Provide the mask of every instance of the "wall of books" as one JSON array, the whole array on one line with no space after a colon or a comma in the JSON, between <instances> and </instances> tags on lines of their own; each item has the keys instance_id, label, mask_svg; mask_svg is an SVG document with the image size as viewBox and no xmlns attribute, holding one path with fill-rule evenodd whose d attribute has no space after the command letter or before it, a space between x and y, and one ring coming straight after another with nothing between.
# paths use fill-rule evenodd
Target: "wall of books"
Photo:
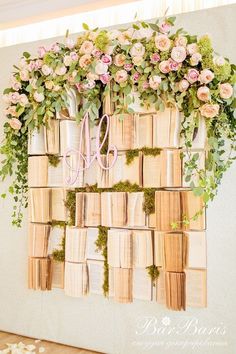
<instances>
[{"instance_id":1,"label":"wall of books","mask_svg":"<svg viewBox=\"0 0 236 354\"><path fill-rule=\"evenodd\" d=\"M130 303L136 299L161 303L171 310L184 310L188 307L206 307L206 253L205 214L201 197L196 197L191 190L189 183L184 180L183 169L185 157L180 137L181 123L181 115L175 107L167 107L164 112L146 111L139 105L133 107L137 113L114 115L109 98L103 103L103 113L108 113L108 118L104 119L105 129L99 128L99 121L89 125L89 131L83 130L82 123L79 124L71 118L75 103L71 103L68 112L62 112L45 127L33 132L29 139L28 145L29 163L28 167L29 195L29 260L28 285L30 289L41 290L64 289L65 295L76 297L86 296L90 294L104 294L110 299L122 303ZM193 132L194 136L191 154L196 156L196 163L203 169L205 161L205 141L206 137L204 121L200 121L198 130ZM98 147L98 139L103 140L105 130L107 134L107 146ZM91 154L90 165L85 169L88 153ZM109 146L116 147L117 157L112 151Z\"/></svg>"}]
</instances>

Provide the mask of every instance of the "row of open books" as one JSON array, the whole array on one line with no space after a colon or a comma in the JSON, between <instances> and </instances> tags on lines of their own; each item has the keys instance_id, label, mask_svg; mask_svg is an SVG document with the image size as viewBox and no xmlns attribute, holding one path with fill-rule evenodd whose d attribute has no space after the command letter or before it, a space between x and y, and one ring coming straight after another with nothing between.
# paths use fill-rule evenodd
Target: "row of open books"
<instances>
[{"instance_id":1,"label":"row of open books","mask_svg":"<svg viewBox=\"0 0 236 354\"><path fill-rule=\"evenodd\" d=\"M126 162L126 157L125 153L118 154L117 160L111 169L102 169L96 159L88 169L82 170L77 174L78 167L83 167L83 160L79 160L77 154L66 158L66 161L60 158L56 167L51 165L48 156L30 156L28 160L28 183L29 187L69 187L68 180L70 177L73 182L71 187L80 187L97 184L99 188L110 188L120 182L128 181L132 184L136 184L145 188L183 187L187 187L191 184L185 181L184 170L184 163L190 159L183 154L183 160L181 157L182 151L178 149L160 150L160 154L155 156L151 155L145 155L140 152L138 156L135 156L132 162L128 164ZM205 151L198 151L199 157L196 162L199 169L204 169L205 163ZM101 155L101 161L105 167L110 166L114 158L113 155ZM192 176L191 180L197 183L197 176ZM190 156L197 152L193 151Z\"/></svg>"},{"instance_id":2,"label":"row of open books","mask_svg":"<svg viewBox=\"0 0 236 354\"><path fill-rule=\"evenodd\" d=\"M172 109L167 109L163 112L158 112L154 114L126 114L110 116L109 133L109 145L114 145L120 151L145 147L174 148L178 148L184 145L183 139L180 138L180 131L181 123L179 111ZM81 125L72 120L61 120L51 119L48 123L48 127L43 127L35 131L30 135L28 147L28 155L58 154L63 155L67 150L74 149L79 149L80 143ZM204 119L200 119L197 133L195 130L192 149L205 149L206 133L205 123ZM96 137L98 130L98 126L90 126L90 141L92 153L96 151ZM83 134L81 149L81 153L85 147L85 134Z\"/></svg>"},{"instance_id":3,"label":"row of open books","mask_svg":"<svg viewBox=\"0 0 236 354\"><path fill-rule=\"evenodd\" d=\"M155 213L147 216L142 208L145 201L145 196L144 192L118 192L86 193L82 192L76 193L75 225L80 227L87 226L128 227L148 227L155 228L160 231L168 231L172 229L172 223L175 223L175 229L180 230L184 229L199 230L205 229L205 214L204 210L196 219L196 215L203 207L203 202L202 197L195 196L192 191L188 190L183 191L171 191L164 190L155 192ZM63 221L67 221L67 211L64 204L66 197L66 190L59 188L31 188L29 192L29 217L31 222L48 223L54 220ZM186 219L186 223L182 222Z\"/></svg>"},{"instance_id":4,"label":"row of open books","mask_svg":"<svg viewBox=\"0 0 236 354\"><path fill-rule=\"evenodd\" d=\"M186 268L206 268L206 237L205 232L175 232L169 233L147 230L117 229L110 229L108 232L107 250L108 254L108 263L111 267L132 268L145 268L154 264L155 265L171 272L181 272ZM66 233L64 228L41 224L37 224L29 223L29 251L28 253L30 257L44 257L51 256L55 250L61 250L64 234L66 235L65 242L65 260L69 262L84 262L89 259L100 260L104 260L103 256L97 248L95 243L98 237L98 228L88 228L66 227Z\"/></svg>"},{"instance_id":5,"label":"row of open books","mask_svg":"<svg viewBox=\"0 0 236 354\"><path fill-rule=\"evenodd\" d=\"M164 304L169 308L173 310L184 310L186 306L195 307L206 307L207 300L206 291L206 270L196 269L188 269L183 272L169 272L159 269L159 275L154 284L144 268L115 268L109 267L109 297L114 299L116 302L127 303L131 302L135 299L154 301ZM103 290L102 288L104 276L104 261L99 261L91 260L86 263L55 262L48 258L29 258L29 274L28 285L29 289L40 290L50 290L53 288L64 288L65 294L74 297L81 297L90 294L103 295Z\"/></svg>"}]
</instances>

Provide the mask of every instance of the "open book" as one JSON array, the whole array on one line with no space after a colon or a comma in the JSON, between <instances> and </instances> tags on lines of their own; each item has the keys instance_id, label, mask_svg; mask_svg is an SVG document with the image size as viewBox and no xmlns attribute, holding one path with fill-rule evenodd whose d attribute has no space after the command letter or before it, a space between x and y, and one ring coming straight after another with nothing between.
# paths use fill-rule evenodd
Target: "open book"
<instances>
[{"instance_id":1,"label":"open book","mask_svg":"<svg viewBox=\"0 0 236 354\"><path fill-rule=\"evenodd\" d=\"M153 264L153 244L152 231L148 230L132 230L133 244L133 266L136 268L145 268Z\"/></svg>"},{"instance_id":2,"label":"open book","mask_svg":"<svg viewBox=\"0 0 236 354\"><path fill-rule=\"evenodd\" d=\"M77 154L72 154L74 155L67 156L63 161L63 181L65 186L69 188L80 188L84 186L84 174L83 167L84 167L83 163L83 159L79 159L79 155Z\"/></svg>"},{"instance_id":3,"label":"open book","mask_svg":"<svg viewBox=\"0 0 236 354\"><path fill-rule=\"evenodd\" d=\"M69 296L76 297L81 297L87 294L88 290L88 276L87 267L86 263L75 263L65 262L65 284L64 286L65 294Z\"/></svg>"},{"instance_id":4,"label":"open book","mask_svg":"<svg viewBox=\"0 0 236 354\"><path fill-rule=\"evenodd\" d=\"M31 257L47 257L48 245L48 241L51 228L51 226L50 225L40 224L29 223L28 238L28 255Z\"/></svg>"},{"instance_id":5,"label":"open book","mask_svg":"<svg viewBox=\"0 0 236 354\"><path fill-rule=\"evenodd\" d=\"M49 121L48 119L47 125L48 126L44 127L45 141L45 149L47 154L59 154L59 121L55 119L50 119Z\"/></svg>"},{"instance_id":6,"label":"open book","mask_svg":"<svg viewBox=\"0 0 236 354\"><path fill-rule=\"evenodd\" d=\"M65 260L68 262L85 262L86 260L86 248L87 230L86 228L82 228L70 227L66 226L66 239L65 256Z\"/></svg>"},{"instance_id":7,"label":"open book","mask_svg":"<svg viewBox=\"0 0 236 354\"><path fill-rule=\"evenodd\" d=\"M104 261L104 256L100 253L102 252L98 250L96 244L95 244L97 240L98 236L98 228L89 228L91 227L87 228L87 233L86 252L86 258L92 260L99 260Z\"/></svg>"},{"instance_id":8,"label":"open book","mask_svg":"<svg viewBox=\"0 0 236 354\"><path fill-rule=\"evenodd\" d=\"M48 243L48 248L47 252L49 256L51 256L55 250L61 250L62 248L62 244L64 236L65 231L64 227L57 226L53 226L52 228L51 226Z\"/></svg>"},{"instance_id":9,"label":"open book","mask_svg":"<svg viewBox=\"0 0 236 354\"><path fill-rule=\"evenodd\" d=\"M28 163L28 183L29 187L61 187L64 185L63 176L63 165L61 159L56 167L49 164L49 159L46 155L44 156L29 156Z\"/></svg>"},{"instance_id":10,"label":"open book","mask_svg":"<svg viewBox=\"0 0 236 354\"><path fill-rule=\"evenodd\" d=\"M128 226L133 227L145 227L147 224L147 218L144 211L143 212L144 196L144 192L134 192L126 194L128 195L127 221Z\"/></svg>"},{"instance_id":11,"label":"open book","mask_svg":"<svg viewBox=\"0 0 236 354\"><path fill-rule=\"evenodd\" d=\"M121 153L117 155L117 159L113 167L108 171L109 175L109 183L107 187L111 187L116 184L120 182L124 182L127 181L131 183L132 184L142 185L142 156L140 152L138 156L134 157L133 161L129 164L126 163L126 155Z\"/></svg>"},{"instance_id":12,"label":"open book","mask_svg":"<svg viewBox=\"0 0 236 354\"><path fill-rule=\"evenodd\" d=\"M188 231L190 232L185 232L185 236L187 240L187 249L186 266L189 268L203 268L203 269L207 267L207 263L206 244L206 233L203 231Z\"/></svg>"},{"instance_id":13,"label":"open book","mask_svg":"<svg viewBox=\"0 0 236 354\"><path fill-rule=\"evenodd\" d=\"M121 114L117 115L114 115L110 117L109 138L109 145L112 146L110 145L116 146L117 149L122 151L123 150L129 150L133 148L133 141L134 123L134 119L133 115L129 114Z\"/></svg>"},{"instance_id":14,"label":"open book","mask_svg":"<svg viewBox=\"0 0 236 354\"><path fill-rule=\"evenodd\" d=\"M101 193L101 223L103 226L112 227L122 227L126 225L127 221L127 194L124 192L103 192L105 193Z\"/></svg>"},{"instance_id":15,"label":"open book","mask_svg":"<svg viewBox=\"0 0 236 354\"><path fill-rule=\"evenodd\" d=\"M76 226L81 226L79 227L88 226L97 226L101 224L101 198L100 193L88 193L78 192L80 193L76 193Z\"/></svg>"},{"instance_id":16,"label":"open book","mask_svg":"<svg viewBox=\"0 0 236 354\"><path fill-rule=\"evenodd\" d=\"M115 298L113 299L117 302L124 303L128 303L133 301L132 289L133 277L133 273L132 269L128 268L109 268L109 296Z\"/></svg>"},{"instance_id":17,"label":"open book","mask_svg":"<svg viewBox=\"0 0 236 354\"><path fill-rule=\"evenodd\" d=\"M186 308L186 278L185 273L179 272L165 272L165 284L166 304L167 308L178 311L187 309Z\"/></svg>"},{"instance_id":18,"label":"open book","mask_svg":"<svg viewBox=\"0 0 236 354\"><path fill-rule=\"evenodd\" d=\"M166 148L178 148L180 145L180 115L179 111L175 108L166 108L163 112L159 111L153 115L153 147Z\"/></svg>"},{"instance_id":19,"label":"open book","mask_svg":"<svg viewBox=\"0 0 236 354\"><path fill-rule=\"evenodd\" d=\"M29 191L29 213L30 221L32 222L47 223L51 221L52 220L51 215L51 189L47 188L31 188Z\"/></svg>"},{"instance_id":20,"label":"open book","mask_svg":"<svg viewBox=\"0 0 236 354\"><path fill-rule=\"evenodd\" d=\"M28 263L28 287L29 289L38 290L51 290L52 279L51 260L48 258L29 258Z\"/></svg>"},{"instance_id":21,"label":"open book","mask_svg":"<svg viewBox=\"0 0 236 354\"><path fill-rule=\"evenodd\" d=\"M147 147L152 148L153 144L152 142L153 136L152 125L153 127L152 115L150 114L135 114L134 117L134 143L133 147L134 149L138 149L143 147Z\"/></svg>"}]
</instances>

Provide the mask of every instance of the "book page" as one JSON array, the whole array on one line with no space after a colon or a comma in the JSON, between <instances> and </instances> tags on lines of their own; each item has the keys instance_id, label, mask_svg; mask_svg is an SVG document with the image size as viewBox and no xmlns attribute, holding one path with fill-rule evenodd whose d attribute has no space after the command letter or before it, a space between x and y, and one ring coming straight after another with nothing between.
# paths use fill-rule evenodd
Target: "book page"
<instances>
[{"instance_id":1,"label":"book page","mask_svg":"<svg viewBox=\"0 0 236 354\"><path fill-rule=\"evenodd\" d=\"M187 306L194 307L206 307L207 305L207 274L206 270L195 270L189 269L185 271L186 275L186 300Z\"/></svg>"},{"instance_id":2,"label":"book page","mask_svg":"<svg viewBox=\"0 0 236 354\"><path fill-rule=\"evenodd\" d=\"M143 158L143 187L146 188L159 188L161 185L161 157L160 155L154 156L148 155L144 155Z\"/></svg>"},{"instance_id":3,"label":"book page","mask_svg":"<svg viewBox=\"0 0 236 354\"><path fill-rule=\"evenodd\" d=\"M102 295L103 293L104 272L104 262L102 261L94 261L90 260L87 262L88 266L89 288L89 293L91 294L95 294Z\"/></svg>"},{"instance_id":4,"label":"book page","mask_svg":"<svg viewBox=\"0 0 236 354\"><path fill-rule=\"evenodd\" d=\"M61 246L64 236L64 227L55 226L51 228L49 237L48 246L48 255L52 255L54 250L59 250L63 247Z\"/></svg>"},{"instance_id":5,"label":"book page","mask_svg":"<svg viewBox=\"0 0 236 354\"><path fill-rule=\"evenodd\" d=\"M79 228L66 226L66 239L65 256L65 260L68 262L85 262L86 260L86 247L87 233L87 229L85 228Z\"/></svg>"},{"instance_id":6,"label":"book page","mask_svg":"<svg viewBox=\"0 0 236 354\"><path fill-rule=\"evenodd\" d=\"M48 164L48 186L53 187L62 187L64 186L63 171L63 162L61 158L60 158L59 162L56 167L52 166L53 165Z\"/></svg>"},{"instance_id":7,"label":"book page","mask_svg":"<svg viewBox=\"0 0 236 354\"><path fill-rule=\"evenodd\" d=\"M133 266L136 268L145 268L152 265L153 263L153 247L152 232L149 230L134 230L132 231L133 239Z\"/></svg>"},{"instance_id":8,"label":"book page","mask_svg":"<svg viewBox=\"0 0 236 354\"><path fill-rule=\"evenodd\" d=\"M66 194L66 190L62 188L52 188L52 220L62 221L66 221L67 219L67 210L65 206Z\"/></svg>"},{"instance_id":9,"label":"book page","mask_svg":"<svg viewBox=\"0 0 236 354\"><path fill-rule=\"evenodd\" d=\"M48 241L51 228L51 226L50 225L29 223L28 236L28 255L31 257L47 257Z\"/></svg>"},{"instance_id":10,"label":"book page","mask_svg":"<svg viewBox=\"0 0 236 354\"><path fill-rule=\"evenodd\" d=\"M104 258L100 251L97 250L97 247L95 243L98 237L98 228L88 228L87 231L87 236L86 253L86 257L87 259L98 260L104 260Z\"/></svg>"},{"instance_id":11,"label":"book page","mask_svg":"<svg viewBox=\"0 0 236 354\"><path fill-rule=\"evenodd\" d=\"M37 128L33 130L33 131L29 133L28 142L28 154L31 155L42 155L46 154L45 143L44 128L42 125L39 129L39 131Z\"/></svg>"},{"instance_id":12,"label":"book page","mask_svg":"<svg viewBox=\"0 0 236 354\"><path fill-rule=\"evenodd\" d=\"M28 161L28 186L31 187L47 187L48 185L48 157L46 156L29 156Z\"/></svg>"},{"instance_id":13,"label":"book page","mask_svg":"<svg viewBox=\"0 0 236 354\"><path fill-rule=\"evenodd\" d=\"M55 119L51 119L46 123L49 125L44 127L45 141L45 149L47 154L59 154L59 121Z\"/></svg>"},{"instance_id":14,"label":"book page","mask_svg":"<svg viewBox=\"0 0 236 354\"><path fill-rule=\"evenodd\" d=\"M150 114L135 114L134 117L134 149L138 148L147 147L152 148L152 120L152 115Z\"/></svg>"},{"instance_id":15,"label":"book page","mask_svg":"<svg viewBox=\"0 0 236 354\"><path fill-rule=\"evenodd\" d=\"M133 298L136 299L152 301L152 286L151 279L147 272L148 271L144 268L137 268L133 270Z\"/></svg>"},{"instance_id":16,"label":"book page","mask_svg":"<svg viewBox=\"0 0 236 354\"><path fill-rule=\"evenodd\" d=\"M133 140L134 120L133 115L129 114L120 114L118 115L114 115L110 117L109 138L109 143L110 147L111 145L115 146L119 150L129 150L133 148Z\"/></svg>"},{"instance_id":17,"label":"book page","mask_svg":"<svg viewBox=\"0 0 236 354\"><path fill-rule=\"evenodd\" d=\"M192 231L186 233L188 240L188 247L187 264L188 268L206 268L207 264L206 245L206 236L205 232L196 232Z\"/></svg>"},{"instance_id":18,"label":"book page","mask_svg":"<svg viewBox=\"0 0 236 354\"><path fill-rule=\"evenodd\" d=\"M64 156L63 155L67 152L67 155L71 155L73 153L68 150L73 149L79 150L80 144L80 134L81 128L79 124L75 121L71 120L63 120L61 121L60 122L60 155ZM83 146L84 142L82 142L81 149L81 154L83 151Z\"/></svg>"},{"instance_id":19,"label":"book page","mask_svg":"<svg viewBox=\"0 0 236 354\"><path fill-rule=\"evenodd\" d=\"M64 287L64 262L58 262L53 260L52 263L52 287L55 288L59 288L63 289Z\"/></svg>"},{"instance_id":20,"label":"book page","mask_svg":"<svg viewBox=\"0 0 236 354\"><path fill-rule=\"evenodd\" d=\"M142 227L146 226L146 216L144 211L143 210L144 196L144 192L136 192L134 193L128 193L128 212L127 216L128 220L127 219L127 224L132 227Z\"/></svg>"},{"instance_id":21,"label":"book page","mask_svg":"<svg viewBox=\"0 0 236 354\"><path fill-rule=\"evenodd\" d=\"M29 213L30 221L32 222L47 223L51 221L51 189L47 188L31 188L29 191L29 208L30 212Z\"/></svg>"}]
</instances>

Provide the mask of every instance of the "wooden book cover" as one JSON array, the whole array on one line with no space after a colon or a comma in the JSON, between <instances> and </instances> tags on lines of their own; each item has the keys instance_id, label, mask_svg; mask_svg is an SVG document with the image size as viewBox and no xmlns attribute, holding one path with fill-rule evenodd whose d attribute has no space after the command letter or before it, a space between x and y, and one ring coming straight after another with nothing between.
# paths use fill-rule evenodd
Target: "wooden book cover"
<instances>
[{"instance_id":1,"label":"wooden book cover","mask_svg":"<svg viewBox=\"0 0 236 354\"><path fill-rule=\"evenodd\" d=\"M59 121L55 119L50 119L49 121L48 119L47 127L44 127L45 141L45 149L47 154L59 154Z\"/></svg>"},{"instance_id":2,"label":"wooden book cover","mask_svg":"<svg viewBox=\"0 0 236 354\"><path fill-rule=\"evenodd\" d=\"M164 266L166 271L171 272L183 272L184 266L185 266L184 262L183 239L183 234L181 233L165 233L164 236Z\"/></svg>"},{"instance_id":3,"label":"wooden book cover","mask_svg":"<svg viewBox=\"0 0 236 354\"><path fill-rule=\"evenodd\" d=\"M52 216L52 220L62 221L66 221L67 219L67 210L65 206L66 194L66 190L62 188L52 188L52 205L51 210Z\"/></svg>"},{"instance_id":4,"label":"wooden book cover","mask_svg":"<svg viewBox=\"0 0 236 354\"><path fill-rule=\"evenodd\" d=\"M86 250L87 232L87 228L83 228L69 227L67 225L66 230L66 241L65 254L65 258L66 262L85 262L86 260Z\"/></svg>"},{"instance_id":5,"label":"wooden book cover","mask_svg":"<svg viewBox=\"0 0 236 354\"><path fill-rule=\"evenodd\" d=\"M47 257L48 244L49 234L50 234L51 226L50 225L29 223L28 238L28 255L31 257Z\"/></svg>"},{"instance_id":6,"label":"wooden book cover","mask_svg":"<svg viewBox=\"0 0 236 354\"><path fill-rule=\"evenodd\" d=\"M171 223L179 223L182 219L181 200L181 196L179 191L155 191L155 199L156 221L156 226L157 230L162 231L171 231L172 229ZM177 224L178 228L182 228L182 223Z\"/></svg>"},{"instance_id":7,"label":"wooden book cover","mask_svg":"<svg viewBox=\"0 0 236 354\"><path fill-rule=\"evenodd\" d=\"M149 266L153 265L153 244L152 231L148 230L134 230L132 231L133 241L133 267L136 268L145 268Z\"/></svg>"},{"instance_id":8,"label":"wooden book cover","mask_svg":"<svg viewBox=\"0 0 236 354\"><path fill-rule=\"evenodd\" d=\"M114 299L116 302L125 303L129 303L133 301L132 290L133 277L132 273L132 269L118 268L113 268L113 272L114 272L113 276L114 280Z\"/></svg>"},{"instance_id":9,"label":"wooden book cover","mask_svg":"<svg viewBox=\"0 0 236 354\"><path fill-rule=\"evenodd\" d=\"M207 270L187 269L189 270L185 270L186 276L186 300L187 306L194 307L206 307L207 305Z\"/></svg>"},{"instance_id":10,"label":"wooden book cover","mask_svg":"<svg viewBox=\"0 0 236 354\"><path fill-rule=\"evenodd\" d=\"M111 145L115 146L119 150L129 150L133 148L133 141L134 123L134 119L133 115L129 114L121 114L117 115L114 115L110 117L109 138L109 143L110 147Z\"/></svg>"},{"instance_id":11,"label":"wooden book cover","mask_svg":"<svg viewBox=\"0 0 236 354\"><path fill-rule=\"evenodd\" d=\"M39 129L35 129L29 133L28 142L28 155L46 155L45 142L44 128L42 125Z\"/></svg>"},{"instance_id":12,"label":"wooden book cover","mask_svg":"<svg viewBox=\"0 0 236 354\"><path fill-rule=\"evenodd\" d=\"M46 223L51 222L52 218L51 217L51 189L47 188L31 188L29 191L29 211L30 221L33 222Z\"/></svg>"},{"instance_id":13,"label":"wooden book cover","mask_svg":"<svg viewBox=\"0 0 236 354\"><path fill-rule=\"evenodd\" d=\"M152 148L152 128L153 124L152 119L152 115L150 114L135 114L134 117L134 149L138 149L143 147L147 147Z\"/></svg>"},{"instance_id":14,"label":"wooden book cover","mask_svg":"<svg viewBox=\"0 0 236 354\"><path fill-rule=\"evenodd\" d=\"M203 198L199 196L195 196L193 192L191 191L183 191L181 192L182 204L182 210L183 210L182 214L185 215L188 220L189 220L189 224L184 226L184 229L189 230L204 230L206 226L205 225L205 212ZM202 210L202 214L197 216L197 214Z\"/></svg>"},{"instance_id":15,"label":"wooden book cover","mask_svg":"<svg viewBox=\"0 0 236 354\"><path fill-rule=\"evenodd\" d=\"M31 187L47 187L48 185L48 157L46 156L29 156L28 161L28 186Z\"/></svg>"}]
</instances>

